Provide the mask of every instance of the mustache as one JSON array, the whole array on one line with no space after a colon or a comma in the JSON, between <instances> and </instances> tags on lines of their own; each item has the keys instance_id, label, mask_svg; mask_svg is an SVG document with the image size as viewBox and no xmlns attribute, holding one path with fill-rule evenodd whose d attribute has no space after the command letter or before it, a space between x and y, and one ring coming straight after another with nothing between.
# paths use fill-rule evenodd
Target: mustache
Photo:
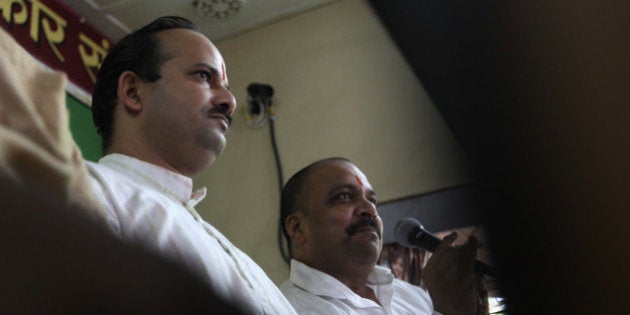
<instances>
[{"instance_id":1,"label":"mustache","mask_svg":"<svg viewBox=\"0 0 630 315\"><path fill-rule=\"evenodd\" d=\"M345 231L349 236L353 235L357 233L359 229L370 226L374 228L378 235L379 239L381 238L381 231L376 220L374 218L370 217L368 218L363 218L355 222L347 227Z\"/></svg>"},{"instance_id":2,"label":"mustache","mask_svg":"<svg viewBox=\"0 0 630 315\"><path fill-rule=\"evenodd\" d=\"M229 109L224 107L212 107L209 112L209 115L217 115L215 114L223 115L226 119L228 121L228 125L231 125L233 119L229 112Z\"/></svg>"}]
</instances>

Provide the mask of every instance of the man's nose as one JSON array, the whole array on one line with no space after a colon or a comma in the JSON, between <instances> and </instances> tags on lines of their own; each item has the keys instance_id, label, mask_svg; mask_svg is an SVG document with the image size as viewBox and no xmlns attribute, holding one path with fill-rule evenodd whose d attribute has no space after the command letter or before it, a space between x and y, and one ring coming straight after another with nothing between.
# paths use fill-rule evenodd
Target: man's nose
<instances>
[{"instance_id":1,"label":"man's nose","mask_svg":"<svg viewBox=\"0 0 630 315\"><path fill-rule=\"evenodd\" d=\"M233 94L228 89L224 87L219 93L213 101L213 105L220 108L229 116L233 114L236 108L236 100Z\"/></svg>"},{"instance_id":2,"label":"man's nose","mask_svg":"<svg viewBox=\"0 0 630 315\"><path fill-rule=\"evenodd\" d=\"M358 215L363 216L375 217L379 216L377 211L376 206L373 202L366 198L361 198L360 203L357 210L358 211Z\"/></svg>"}]
</instances>

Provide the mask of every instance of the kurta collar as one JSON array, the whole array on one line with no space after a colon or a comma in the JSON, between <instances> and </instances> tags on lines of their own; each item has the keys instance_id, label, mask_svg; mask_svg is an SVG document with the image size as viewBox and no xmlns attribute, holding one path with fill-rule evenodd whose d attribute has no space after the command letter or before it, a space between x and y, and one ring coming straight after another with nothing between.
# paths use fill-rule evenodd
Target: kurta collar
<instances>
[{"instance_id":1,"label":"kurta collar","mask_svg":"<svg viewBox=\"0 0 630 315\"><path fill-rule=\"evenodd\" d=\"M377 305L374 301L360 297L344 284L335 278L325 273L311 267L294 259L291 262L290 281L296 285L316 295L348 300L351 303L357 307L364 307ZM373 271L368 278L367 283L374 291L383 306L391 304L392 291L391 287L394 277L390 270L376 265ZM387 288L383 291L383 285Z\"/></svg>"},{"instance_id":2,"label":"kurta collar","mask_svg":"<svg viewBox=\"0 0 630 315\"><path fill-rule=\"evenodd\" d=\"M151 188L161 192L173 199L184 204L189 203L193 206L202 200L206 194L206 188L204 187L194 192L192 191L193 183L191 178L165 169L161 167L126 155L114 153L105 156L99 160L99 164L102 164L119 171L134 181L141 181Z\"/></svg>"}]
</instances>

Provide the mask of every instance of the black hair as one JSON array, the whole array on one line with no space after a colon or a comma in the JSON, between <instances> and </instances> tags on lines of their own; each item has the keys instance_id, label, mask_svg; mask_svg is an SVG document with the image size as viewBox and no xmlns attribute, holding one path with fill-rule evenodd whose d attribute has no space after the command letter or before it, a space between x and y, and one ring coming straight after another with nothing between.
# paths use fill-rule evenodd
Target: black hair
<instances>
[{"instance_id":1,"label":"black hair","mask_svg":"<svg viewBox=\"0 0 630 315\"><path fill-rule=\"evenodd\" d=\"M186 29L201 33L199 28L189 20L178 16L164 16L157 19L123 38L111 49L100 67L93 94L91 107L94 124L103 142L102 146L105 151L110 144L113 127L113 114L117 99L117 86L120 75L125 71L132 71L141 79L151 83L160 79L159 68L169 57L162 52L156 33L162 31L172 29Z\"/></svg>"},{"instance_id":2,"label":"black hair","mask_svg":"<svg viewBox=\"0 0 630 315\"><path fill-rule=\"evenodd\" d=\"M316 161L301 169L292 176L283 187L281 195L280 214L280 224L289 249L289 256L292 257L291 242L290 238L284 224L288 216L294 213L299 209L303 209L305 196L304 192L306 179L311 170L316 166L323 163L335 161L346 162L351 163L351 161L342 157L331 157Z\"/></svg>"}]
</instances>

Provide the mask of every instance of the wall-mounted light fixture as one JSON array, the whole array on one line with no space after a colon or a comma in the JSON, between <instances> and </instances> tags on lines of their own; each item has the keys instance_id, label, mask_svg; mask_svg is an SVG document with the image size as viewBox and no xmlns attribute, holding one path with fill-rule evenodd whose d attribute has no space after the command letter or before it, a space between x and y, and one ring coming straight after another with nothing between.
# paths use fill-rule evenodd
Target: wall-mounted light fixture
<instances>
[{"instance_id":1,"label":"wall-mounted light fixture","mask_svg":"<svg viewBox=\"0 0 630 315\"><path fill-rule=\"evenodd\" d=\"M266 84L252 83L247 87L248 96L247 103L243 108L243 112L245 119L247 125L253 128L258 128L263 126L273 116L272 98L274 91L272 86Z\"/></svg>"},{"instance_id":2,"label":"wall-mounted light fixture","mask_svg":"<svg viewBox=\"0 0 630 315\"><path fill-rule=\"evenodd\" d=\"M243 0L196 0L192 2L198 14L204 17L211 17L221 21L225 20L237 14L240 10L244 2Z\"/></svg>"}]
</instances>

